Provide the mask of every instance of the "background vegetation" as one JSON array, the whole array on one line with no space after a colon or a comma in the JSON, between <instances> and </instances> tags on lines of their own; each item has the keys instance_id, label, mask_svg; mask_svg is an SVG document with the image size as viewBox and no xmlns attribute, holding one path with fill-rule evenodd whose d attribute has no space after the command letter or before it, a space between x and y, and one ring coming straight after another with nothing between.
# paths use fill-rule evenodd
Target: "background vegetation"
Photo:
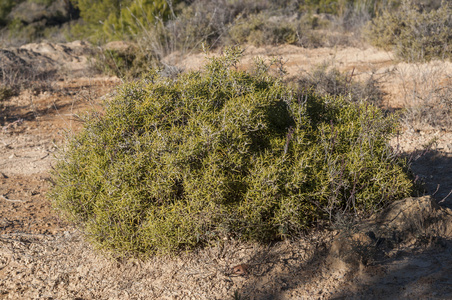
<instances>
[{"instance_id":1,"label":"background vegetation","mask_svg":"<svg viewBox=\"0 0 452 300\"><path fill-rule=\"evenodd\" d=\"M415 6L412 2L404 1L400 8L395 12L386 10L369 24L367 29L369 41L376 46L389 50L394 50L396 55L402 60L411 61L424 61L434 59L450 59L452 56L452 3L443 1L439 8L430 10L423 6Z\"/></svg>"},{"instance_id":2,"label":"background vegetation","mask_svg":"<svg viewBox=\"0 0 452 300\"><path fill-rule=\"evenodd\" d=\"M201 51L201 44L208 48L247 43L259 46L270 44L291 44L312 47L361 44L363 39L361 35L365 31L366 40L378 47L394 50L400 59L412 61L429 60L433 58L450 58L452 29L452 10L450 1L432 0L286 0L282 1L262 0L246 0L242 1L226 0L93 0L24 0L20 1L0 0L0 27L3 34L2 43L20 43L50 39L58 40L87 39L96 44L102 44L114 40L127 40L138 44L138 48L146 54L137 56L142 58L151 56L158 60L175 51Z\"/></svg>"}]
</instances>

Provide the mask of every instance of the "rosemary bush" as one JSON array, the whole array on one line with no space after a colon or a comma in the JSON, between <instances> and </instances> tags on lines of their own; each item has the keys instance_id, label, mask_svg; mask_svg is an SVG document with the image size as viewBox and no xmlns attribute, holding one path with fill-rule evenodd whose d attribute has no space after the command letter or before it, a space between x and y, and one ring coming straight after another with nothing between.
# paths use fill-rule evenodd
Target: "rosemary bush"
<instances>
[{"instance_id":1,"label":"rosemary bush","mask_svg":"<svg viewBox=\"0 0 452 300\"><path fill-rule=\"evenodd\" d=\"M452 4L448 1L442 1L438 9L427 10L415 5L412 0L404 0L399 10L387 10L370 22L367 31L367 35L370 42L376 46L385 49L393 50L399 59L406 61L428 61L434 59L450 59L452 51L450 45L452 41Z\"/></svg>"},{"instance_id":2,"label":"rosemary bush","mask_svg":"<svg viewBox=\"0 0 452 300\"><path fill-rule=\"evenodd\" d=\"M140 81L124 85L114 100L106 103L103 113L92 113L84 116L84 128L70 139L61 153L52 176L54 186L49 194L55 207L70 220L82 226L96 246L123 254L138 254L172 253L184 249L190 249L228 238L262 241L286 238L333 219L336 214L348 212L361 216L381 207L387 202L410 195L413 185L406 171L405 162L397 157L386 142L396 127L395 118L384 116L380 110L371 105L351 103L340 97L323 97L307 93L303 95L293 91L279 79L269 75L265 63L258 60L252 72L239 71L236 67L241 57L240 49L231 48L221 57L212 58L202 71L183 73L174 78L162 77L157 70L150 73Z\"/></svg>"}]
</instances>

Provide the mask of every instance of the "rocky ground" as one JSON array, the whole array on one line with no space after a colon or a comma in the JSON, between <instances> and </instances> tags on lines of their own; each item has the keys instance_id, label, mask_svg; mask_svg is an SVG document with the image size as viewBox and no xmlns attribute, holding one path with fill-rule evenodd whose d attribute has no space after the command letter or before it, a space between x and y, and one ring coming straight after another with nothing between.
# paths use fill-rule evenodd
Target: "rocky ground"
<instances>
[{"instance_id":1,"label":"rocky ground","mask_svg":"<svg viewBox=\"0 0 452 300\"><path fill-rule=\"evenodd\" d=\"M77 229L59 219L46 198L54 152L62 143L64 135L74 133L81 125L76 116L84 111L97 108L101 101L111 96L120 79L94 76L89 67L90 45L77 42L58 45L47 43L26 45L19 49L0 49L0 70L4 72L22 64L29 70L46 70L55 77L36 77L37 82L0 104L0 299L308 299L383 299L452 299L452 210L452 196L447 197L452 189L452 129L445 126L428 126L421 120L405 125L399 136L391 142L411 159L413 172L426 184L427 197L399 200L381 214L358 226L347 228L338 226L335 231L319 232L295 240L267 245L245 244L234 241L192 253L183 253L176 257L158 257L145 261L116 259L91 247ZM452 64L445 62L415 65L394 62L391 54L370 48L318 49L313 50L286 46L263 48L248 47L245 53L244 68L256 54L264 57L281 56L291 77L304 74L320 63L331 64L361 80L378 75L385 93L385 106L395 109L412 105L409 94L420 82L429 83L418 76L434 75L438 84L450 85ZM183 56L175 54L166 58L166 63L187 69L202 67L204 55Z\"/></svg>"}]
</instances>

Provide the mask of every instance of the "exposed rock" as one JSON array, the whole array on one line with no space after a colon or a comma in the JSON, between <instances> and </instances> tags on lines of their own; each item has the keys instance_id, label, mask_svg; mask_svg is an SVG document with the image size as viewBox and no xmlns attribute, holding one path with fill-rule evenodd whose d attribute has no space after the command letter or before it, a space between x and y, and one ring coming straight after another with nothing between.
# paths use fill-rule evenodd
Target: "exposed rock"
<instances>
[{"instance_id":1,"label":"exposed rock","mask_svg":"<svg viewBox=\"0 0 452 300\"><path fill-rule=\"evenodd\" d=\"M26 65L27 63L26 61L19 56L15 54L13 50L12 51L4 49L0 49L0 60L1 64L0 65L0 69L6 65Z\"/></svg>"},{"instance_id":2,"label":"exposed rock","mask_svg":"<svg viewBox=\"0 0 452 300\"><path fill-rule=\"evenodd\" d=\"M13 85L23 81L24 80L35 80L42 77L46 70L51 70L51 62L44 57L40 57L33 53L29 53L26 51L22 51L19 49L12 49L8 50L4 49L0 49L0 78L3 83L9 85Z\"/></svg>"},{"instance_id":3,"label":"exposed rock","mask_svg":"<svg viewBox=\"0 0 452 300\"><path fill-rule=\"evenodd\" d=\"M72 72L79 72L87 69L88 65L88 56L92 54L92 47L89 43L81 41L73 41L75 42L61 44L47 43L49 42L27 44L21 47L20 50L25 50L30 53L34 53L51 60L54 66L60 68L64 68Z\"/></svg>"},{"instance_id":4,"label":"exposed rock","mask_svg":"<svg viewBox=\"0 0 452 300\"><path fill-rule=\"evenodd\" d=\"M18 48L0 49L0 76L6 80L6 76L13 76L26 77L33 80L58 71L62 75L75 75L88 72L89 68L88 58L92 52L92 47L89 43L78 41L62 44L47 43L49 42L28 44Z\"/></svg>"},{"instance_id":5,"label":"exposed rock","mask_svg":"<svg viewBox=\"0 0 452 300\"><path fill-rule=\"evenodd\" d=\"M134 50L135 47L131 44L123 41L113 41L104 45L103 48L106 50L122 52L124 53L129 51Z\"/></svg>"}]
</instances>

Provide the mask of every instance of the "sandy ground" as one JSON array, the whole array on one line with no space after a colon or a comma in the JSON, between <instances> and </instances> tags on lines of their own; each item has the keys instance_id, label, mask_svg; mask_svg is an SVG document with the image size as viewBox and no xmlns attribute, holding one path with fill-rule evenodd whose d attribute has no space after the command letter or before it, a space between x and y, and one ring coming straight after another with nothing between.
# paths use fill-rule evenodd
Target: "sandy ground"
<instances>
[{"instance_id":1,"label":"sandy ground","mask_svg":"<svg viewBox=\"0 0 452 300\"><path fill-rule=\"evenodd\" d=\"M145 261L115 259L92 248L77 229L59 219L51 207L46 197L54 151L61 146L64 135L75 131L82 125L77 120L77 114L97 107L101 100L109 97L119 83L119 79L83 77L83 68L77 65L78 76L67 76L51 84L49 89L40 91L26 90L2 103L0 126L0 299L273 299L452 299L452 211L452 197L446 197L452 189L452 128L438 128L422 127L422 122L415 126L406 126L392 144L411 158L413 172L426 184L428 197L404 200L390 208L383 217L370 220L359 227L322 232L288 241L267 245L246 244L234 241L192 253L182 253L176 257L158 257ZM319 49L305 49L289 46L262 48L248 47L245 52L244 65L249 64L253 56L282 57L291 76L307 72L321 63L331 64L343 71L353 73L357 81L373 74L381 74L386 106L398 108L410 105L407 93L420 75L435 74L440 82L449 83L452 65L444 62L419 65L410 65L395 62L391 54L371 48ZM201 68L204 55L180 56L167 57L167 62L185 69ZM41 54L53 50L52 55L61 48L38 45L30 48ZM75 64L74 54L66 49L67 60Z\"/></svg>"}]
</instances>

